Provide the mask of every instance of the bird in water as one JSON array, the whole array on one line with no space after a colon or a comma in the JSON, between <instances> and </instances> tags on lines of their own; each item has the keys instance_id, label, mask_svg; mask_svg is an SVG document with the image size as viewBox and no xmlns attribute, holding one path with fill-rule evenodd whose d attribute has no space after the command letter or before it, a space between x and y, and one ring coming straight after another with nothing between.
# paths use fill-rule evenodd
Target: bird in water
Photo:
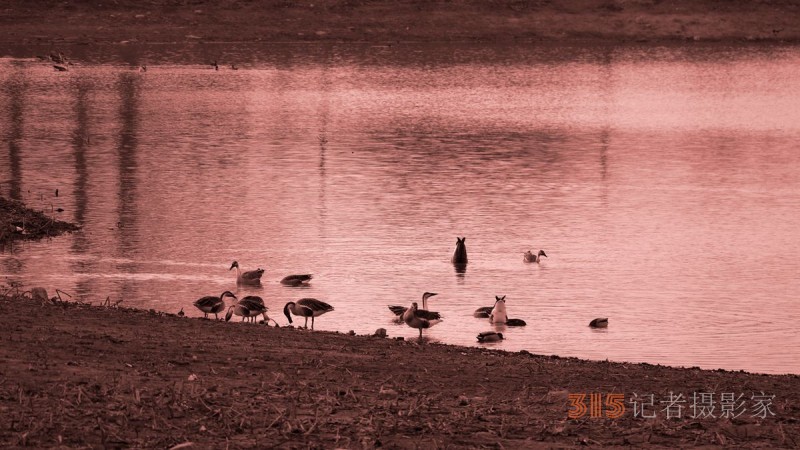
<instances>
[{"instance_id":1,"label":"bird in water","mask_svg":"<svg viewBox=\"0 0 800 450\"><path fill-rule=\"evenodd\" d=\"M228 296L236 300L236 296L230 291L225 291L219 296L206 296L199 299L194 302L194 306L201 310L206 315L203 317L208 318L208 313L213 313L218 320L218 313L225 309L225 303L224 298Z\"/></svg>"},{"instance_id":2,"label":"bird in water","mask_svg":"<svg viewBox=\"0 0 800 450\"><path fill-rule=\"evenodd\" d=\"M303 274L301 275L290 275L283 278L280 283L287 286L292 286L296 287L298 286L307 285L313 277L311 274Z\"/></svg>"},{"instance_id":3,"label":"bird in water","mask_svg":"<svg viewBox=\"0 0 800 450\"><path fill-rule=\"evenodd\" d=\"M604 328L608 327L608 318L596 318L590 322L589 326L593 328Z\"/></svg>"},{"instance_id":4,"label":"bird in water","mask_svg":"<svg viewBox=\"0 0 800 450\"><path fill-rule=\"evenodd\" d=\"M264 269L259 268L255 270L247 271L241 271L241 270L237 261L233 261L233 262L229 270L236 268L237 272L237 284L254 285L260 285L261 279L264 272Z\"/></svg>"},{"instance_id":5,"label":"bird in water","mask_svg":"<svg viewBox=\"0 0 800 450\"><path fill-rule=\"evenodd\" d=\"M255 322L257 316L262 315L266 324L270 319L266 313L268 309L264 304L263 299L259 296L250 296L246 296L241 299L234 305L230 306L224 320L229 321L234 313L235 314L242 317L242 321L248 318L248 321Z\"/></svg>"},{"instance_id":6,"label":"bird in water","mask_svg":"<svg viewBox=\"0 0 800 450\"><path fill-rule=\"evenodd\" d=\"M430 319L442 319L438 312L433 312L428 310L427 300L431 297L438 295L437 293L425 292L422 296L423 310L427 312L430 316ZM398 323L403 321L403 315L408 308L403 306L397 305L390 305L388 307L396 317L396 320Z\"/></svg>"},{"instance_id":7,"label":"bird in water","mask_svg":"<svg viewBox=\"0 0 800 450\"><path fill-rule=\"evenodd\" d=\"M293 323L291 315L299 316L305 318L305 323L304 327L307 328L308 317L311 317L312 321L312 331L314 328L314 318L321 315L334 310L332 306L322 301L312 298L303 298L295 302L287 302L284 308L284 313L290 324Z\"/></svg>"},{"instance_id":8,"label":"bird in water","mask_svg":"<svg viewBox=\"0 0 800 450\"><path fill-rule=\"evenodd\" d=\"M426 310L420 310L417 303L413 302L410 308L407 309L403 314L403 321L410 327L419 329L420 339L422 339L422 330L433 326L442 321L440 318L432 318L434 314L438 316L438 313L433 313Z\"/></svg>"},{"instance_id":9,"label":"bird in water","mask_svg":"<svg viewBox=\"0 0 800 450\"><path fill-rule=\"evenodd\" d=\"M538 263L541 261L541 256L547 257L546 252L545 254L544 250L539 250L538 254L534 255L531 251L528 251L524 253L524 262L533 263L533 262Z\"/></svg>"},{"instance_id":10,"label":"bird in water","mask_svg":"<svg viewBox=\"0 0 800 450\"><path fill-rule=\"evenodd\" d=\"M502 333L492 331L483 332L478 334L477 339L479 343L492 342L496 342L501 341L505 338Z\"/></svg>"},{"instance_id":11,"label":"bird in water","mask_svg":"<svg viewBox=\"0 0 800 450\"><path fill-rule=\"evenodd\" d=\"M491 306L478 308L473 314L474 317L479 318L489 318L491 323L498 324L504 324L508 326L525 326L526 322L521 319L508 318L505 303L506 296L495 296L496 300L495 305Z\"/></svg>"},{"instance_id":12,"label":"bird in water","mask_svg":"<svg viewBox=\"0 0 800 450\"><path fill-rule=\"evenodd\" d=\"M467 253L465 243L465 237L461 238L457 238L456 249L451 260L452 263L456 265L466 265L468 262Z\"/></svg>"}]
</instances>

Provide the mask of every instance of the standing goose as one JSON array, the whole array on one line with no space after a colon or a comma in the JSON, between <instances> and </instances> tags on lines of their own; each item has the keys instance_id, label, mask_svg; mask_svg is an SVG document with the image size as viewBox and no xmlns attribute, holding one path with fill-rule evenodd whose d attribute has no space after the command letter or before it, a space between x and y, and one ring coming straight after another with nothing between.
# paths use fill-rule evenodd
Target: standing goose
<instances>
[{"instance_id":1,"label":"standing goose","mask_svg":"<svg viewBox=\"0 0 800 450\"><path fill-rule=\"evenodd\" d=\"M437 319L441 319L441 318L438 312L434 312L428 311L428 307L427 302L428 298L439 294L436 293L426 292L422 296L423 308L424 309L420 311L424 311L429 314L431 320ZM391 305L387 307L397 316L397 322L403 322L403 315L408 308L403 306L397 305Z\"/></svg>"},{"instance_id":2,"label":"standing goose","mask_svg":"<svg viewBox=\"0 0 800 450\"><path fill-rule=\"evenodd\" d=\"M441 319L431 319L428 317L432 317L431 312L424 310L419 310L417 302L413 302L411 307L406 310L403 314L403 321L410 327L419 329L420 339L422 338L422 330L433 326L442 321ZM439 313L432 313L435 314Z\"/></svg>"},{"instance_id":3,"label":"standing goose","mask_svg":"<svg viewBox=\"0 0 800 450\"><path fill-rule=\"evenodd\" d=\"M281 284L289 286L300 286L308 283L313 277L311 274L304 274L300 275L290 275L283 278L280 282Z\"/></svg>"},{"instance_id":4,"label":"standing goose","mask_svg":"<svg viewBox=\"0 0 800 450\"><path fill-rule=\"evenodd\" d=\"M261 279L264 272L264 269L259 268L255 270L247 271L242 272L237 261L233 261L233 262L229 270L236 268L237 272L237 284L254 285L260 285Z\"/></svg>"},{"instance_id":5,"label":"standing goose","mask_svg":"<svg viewBox=\"0 0 800 450\"><path fill-rule=\"evenodd\" d=\"M542 260L541 259L542 256L547 257L546 252L545 254L544 250L539 250L538 254L534 255L531 251L528 251L524 253L524 262L532 263L533 262L538 263Z\"/></svg>"},{"instance_id":6,"label":"standing goose","mask_svg":"<svg viewBox=\"0 0 800 450\"><path fill-rule=\"evenodd\" d=\"M236 296L230 291L225 291L219 296L206 296L196 300L193 304L205 314L204 318L208 318L208 313L213 313L218 320L217 314L225 308L225 304L224 297L229 296L236 300Z\"/></svg>"},{"instance_id":7,"label":"standing goose","mask_svg":"<svg viewBox=\"0 0 800 450\"><path fill-rule=\"evenodd\" d=\"M263 299L258 296L245 296L234 305L230 306L225 318L226 321L229 321L232 315L235 314L242 317L242 322L246 319L254 323L256 318L259 314L263 315L266 324L270 319L265 312L269 309L264 304Z\"/></svg>"},{"instance_id":8,"label":"standing goose","mask_svg":"<svg viewBox=\"0 0 800 450\"><path fill-rule=\"evenodd\" d=\"M312 331L314 328L314 318L335 309L332 306L322 301L312 298L304 298L294 302L287 302L284 308L284 313L291 325L292 321L291 315L300 316L305 318L305 323L304 327L307 328L307 321L310 316L312 319Z\"/></svg>"}]
</instances>

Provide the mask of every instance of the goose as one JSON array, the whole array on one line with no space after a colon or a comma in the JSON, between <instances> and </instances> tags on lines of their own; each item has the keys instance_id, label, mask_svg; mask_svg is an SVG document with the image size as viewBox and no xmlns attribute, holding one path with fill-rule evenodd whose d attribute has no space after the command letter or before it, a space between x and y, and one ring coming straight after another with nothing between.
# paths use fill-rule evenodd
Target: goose
<instances>
[{"instance_id":1,"label":"goose","mask_svg":"<svg viewBox=\"0 0 800 450\"><path fill-rule=\"evenodd\" d=\"M254 323L256 318L259 314L263 315L265 323L268 323L270 319L265 312L269 309L264 304L263 299L258 296L245 296L234 305L230 306L224 320L229 321L232 315L235 314L242 317L242 322L246 319Z\"/></svg>"},{"instance_id":2,"label":"goose","mask_svg":"<svg viewBox=\"0 0 800 450\"><path fill-rule=\"evenodd\" d=\"M290 275L283 278L280 282L281 284L289 286L300 286L308 283L313 277L311 274L304 274L300 275Z\"/></svg>"},{"instance_id":3,"label":"goose","mask_svg":"<svg viewBox=\"0 0 800 450\"><path fill-rule=\"evenodd\" d=\"M457 242L455 251L451 260L452 263L458 265L466 265L468 262L467 253L465 243L465 237L461 238L457 238Z\"/></svg>"},{"instance_id":4,"label":"goose","mask_svg":"<svg viewBox=\"0 0 800 450\"><path fill-rule=\"evenodd\" d=\"M483 332L478 334L477 339L479 343L490 342L496 342L501 341L505 338L502 333L492 331Z\"/></svg>"},{"instance_id":5,"label":"goose","mask_svg":"<svg viewBox=\"0 0 800 450\"><path fill-rule=\"evenodd\" d=\"M542 256L547 257L546 252L545 254L544 250L539 250L538 254L534 255L531 251L528 251L524 253L524 262L528 262L531 263L533 262L538 263L542 260L541 259Z\"/></svg>"},{"instance_id":6,"label":"goose","mask_svg":"<svg viewBox=\"0 0 800 450\"><path fill-rule=\"evenodd\" d=\"M422 339L422 330L433 326L442 321L441 319L428 319L430 312L425 310L419 310L417 302L413 302L410 308L407 309L403 314L403 321L410 327L419 329L420 339Z\"/></svg>"},{"instance_id":7,"label":"goose","mask_svg":"<svg viewBox=\"0 0 800 450\"><path fill-rule=\"evenodd\" d=\"M201 310L205 314L205 318L208 318L208 313L213 313L218 320L217 314L225 308L224 297L229 296L236 300L236 296L229 291L225 291L219 296L206 296L199 299L194 302L194 306Z\"/></svg>"},{"instance_id":8,"label":"goose","mask_svg":"<svg viewBox=\"0 0 800 450\"><path fill-rule=\"evenodd\" d=\"M589 326L593 328L604 328L608 327L608 318L596 318L590 322Z\"/></svg>"},{"instance_id":9,"label":"goose","mask_svg":"<svg viewBox=\"0 0 800 450\"><path fill-rule=\"evenodd\" d=\"M489 318L491 323L496 323L503 324L507 322L508 318L505 303L505 296L496 296L496 301L494 306L490 314Z\"/></svg>"},{"instance_id":10,"label":"goose","mask_svg":"<svg viewBox=\"0 0 800 450\"><path fill-rule=\"evenodd\" d=\"M494 306L486 307L482 307L475 310L473 316L477 318L489 318L491 323L498 324L504 324L507 326L526 326L526 322L522 319L508 318L505 303L506 296L496 296L496 301Z\"/></svg>"},{"instance_id":11,"label":"goose","mask_svg":"<svg viewBox=\"0 0 800 450\"><path fill-rule=\"evenodd\" d=\"M260 268L254 270L242 272L237 261L233 261L233 262L229 270L236 268L237 272L237 284L259 285L263 274L265 270Z\"/></svg>"},{"instance_id":12,"label":"goose","mask_svg":"<svg viewBox=\"0 0 800 450\"><path fill-rule=\"evenodd\" d=\"M422 296L423 309L419 311L426 311L429 320L441 319L441 315L437 312L433 312L428 310L427 299L438 294L437 293L425 292ZM395 305L391 305L387 307L397 316L396 318L397 322L403 322L403 315L408 308L403 306Z\"/></svg>"},{"instance_id":13,"label":"goose","mask_svg":"<svg viewBox=\"0 0 800 450\"><path fill-rule=\"evenodd\" d=\"M335 309L332 306L322 301L312 298L303 298L295 302L287 302L284 308L284 313L290 324L293 322L290 314L297 316L305 317L305 323L304 327L307 328L307 321L310 316L312 319L312 325L311 329L313 330L314 326L314 318Z\"/></svg>"}]
</instances>

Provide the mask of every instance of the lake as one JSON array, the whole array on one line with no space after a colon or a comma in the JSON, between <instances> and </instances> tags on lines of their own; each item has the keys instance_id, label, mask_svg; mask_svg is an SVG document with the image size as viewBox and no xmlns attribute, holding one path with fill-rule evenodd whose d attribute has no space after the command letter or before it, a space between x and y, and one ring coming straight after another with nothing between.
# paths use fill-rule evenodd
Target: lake
<instances>
[{"instance_id":1,"label":"lake","mask_svg":"<svg viewBox=\"0 0 800 450\"><path fill-rule=\"evenodd\" d=\"M394 324L387 305L409 305L427 291L439 293L429 303L445 320L424 333L431 341L475 346L478 332L500 329L507 339L489 348L587 358L780 373L800 373L800 302L800 213L800 47L572 47L433 45L199 45L191 46L94 46L68 49L75 64L62 73L34 55L49 53L46 47L10 49L0 61L0 194L84 227L80 232L43 242L18 243L0 253L0 282L60 289L81 302L124 301L121 305L202 316L191 302L226 290L263 296L273 318L285 325L284 303L310 296L332 303L336 310L317 319L315 329L365 334L384 326L390 335L416 339L417 330ZM476 308L493 304L495 295L505 295L510 317L525 319L526 327L495 327L471 315ZM237 287L230 263L236 259L244 269L265 268L262 288ZM449 263L458 237L465 237L470 262L463 273ZM313 273L310 287L292 288L278 284L284 275ZM542 263L523 263L523 251L546 251ZM610 318L606 330L587 327L596 316Z\"/></svg>"}]
</instances>

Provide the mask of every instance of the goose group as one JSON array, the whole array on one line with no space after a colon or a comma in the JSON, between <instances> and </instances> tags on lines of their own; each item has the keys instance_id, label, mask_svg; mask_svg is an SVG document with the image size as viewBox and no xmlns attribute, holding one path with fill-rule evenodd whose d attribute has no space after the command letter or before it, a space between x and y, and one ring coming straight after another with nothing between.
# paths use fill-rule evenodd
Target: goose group
<instances>
[{"instance_id":1,"label":"goose group","mask_svg":"<svg viewBox=\"0 0 800 450\"><path fill-rule=\"evenodd\" d=\"M258 316L263 316L263 323L276 322L267 315L268 310L262 297L255 295L248 295L237 300L237 296L232 291L224 291L218 296L204 296L193 303L204 315L206 319L213 313L218 321L218 314L227 309L225 321L230 321L233 315L240 316L242 321L255 322ZM412 302L410 306L388 305L397 322L419 330L419 338L422 339L424 330L428 329L443 321L442 315L436 311L431 311L428 306L428 299L439 294L425 291L422 295L422 309L417 302ZM311 318L311 330L314 330L315 318L334 310L334 306L315 298L302 298L296 301L288 301L283 308L283 312L289 324L293 324L293 317L305 318L303 327L308 329L308 319ZM473 317L489 319L489 324L508 326L525 326L526 322L521 319L508 317L505 295L495 295L494 305L477 308L473 313ZM236 269L236 285L260 286L265 269L259 268L253 270L243 271L237 261L233 261L228 270ZM467 237L457 237L456 248L450 261L457 266L465 266L468 261L465 241ZM309 274L287 275L279 283L286 286L307 286L313 276ZM478 343L497 342L506 339L502 333L495 331L488 331L477 334ZM536 255L531 251L523 252L525 263L539 263L542 257L548 257L544 250L539 250ZM596 318L588 325L593 328L608 328L608 318ZM225 298L232 298L234 303L226 307ZM178 316L184 316L183 307Z\"/></svg>"}]
</instances>

